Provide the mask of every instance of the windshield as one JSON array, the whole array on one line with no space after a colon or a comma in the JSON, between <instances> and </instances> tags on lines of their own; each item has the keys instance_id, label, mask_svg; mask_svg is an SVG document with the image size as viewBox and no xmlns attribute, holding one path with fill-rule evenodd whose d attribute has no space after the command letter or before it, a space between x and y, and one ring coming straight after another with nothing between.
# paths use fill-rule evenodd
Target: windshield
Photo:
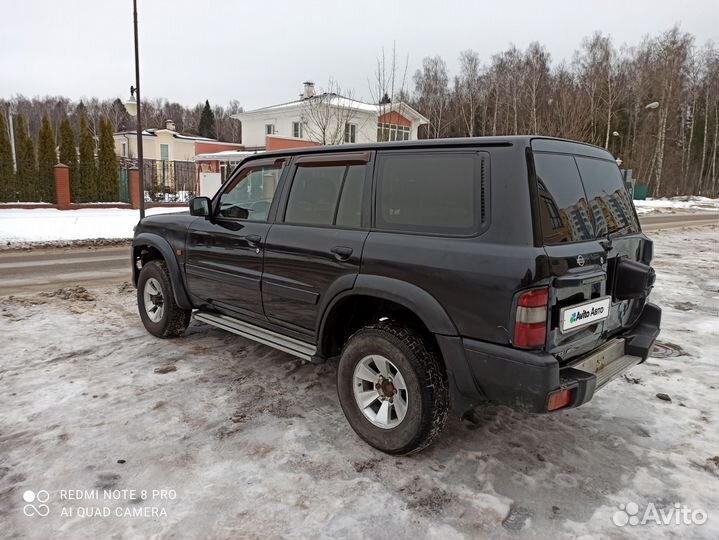
<instances>
[{"instance_id":1,"label":"windshield","mask_svg":"<svg viewBox=\"0 0 719 540\"><path fill-rule=\"evenodd\" d=\"M640 231L629 195L624 186L619 169L613 161L583 156L536 152L534 156L539 202L539 213L545 245L586 241L592 240L616 233L629 234Z\"/></svg>"}]
</instances>

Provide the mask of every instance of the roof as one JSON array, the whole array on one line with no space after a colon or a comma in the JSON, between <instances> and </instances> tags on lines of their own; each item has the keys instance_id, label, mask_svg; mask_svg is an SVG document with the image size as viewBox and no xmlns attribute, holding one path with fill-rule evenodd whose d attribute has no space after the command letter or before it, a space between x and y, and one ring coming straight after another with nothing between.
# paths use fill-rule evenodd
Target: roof
<instances>
[{"instance_id":1,"label":"roof","mask_svg":"<svg viewBox=\"0 0 719 540\"><path fill-rule=\"evenodd\" d=\"M290 111L294 109L305 107L307 103L313 100L325 99L329 97L329 105L333 107L354 110L378 115L386 112L395 111L404 113L406 111L414 120L420 124L424 124L429 123L428 119L404 102L377 105L367 103L348 97L333 93L323 93L307 99L300 99L275 105L260 108L231 115L231 117L240 120L251 117L264 115L269 113Z\"/></svg>"},{"instance_id":2,"label":"roof","mask_svg":"<svg viewBox=\"0 0 719 540\"><path fill-rule=\"evenodd\" d=\"M174 138L185 140L201 141L209 143L230 144L241 144L222 141L215 139L189 134L185 134L164 128L147 128L142 131L142 136L155 137L160 132L167 132L172 133ZM123 135L136 135L136 130L129 130L127 131L121 131L112 133L114 136Z\"/></svg>"},{"instance_id":3,"label":"roof","mask_svg":"<svg viewBox=\"0 0 719 540\"><path fill-rule=\"evenodd\" d=\"M497 136L435 139L422 139L418 140L335 145L329 146L315 146L294 148L272 151L257 155L257 157L268 158L302 154L318 153L368 151L392 148L407 149L454 147L472 146L477 147L509 147L513 146L524 147L529 147L534 140L541 140L549 146L553 143L571 143L575 145L586 147L587 155L611 155L606 149L587 143L562 138L528 135L512 135L510 136ZM554 150L542 148L541 151L561 151L557 149ZM247 158L247 160L255 159L254 155Z\"/></svg>"},{"instance_id":4,"label":"roof","mask_svg":"<svg viewBox=\"0 0 719 540\"><path fill-rule=\"evenodd\" d=\"M195 161L217 160L220 161L240 161L248 157L258 153L262 153L262 151L257 152L249 151L242 151L229 150L225 151L210 153L204 153L198 154L194 157Z\"/></svg>"}]
</instances>

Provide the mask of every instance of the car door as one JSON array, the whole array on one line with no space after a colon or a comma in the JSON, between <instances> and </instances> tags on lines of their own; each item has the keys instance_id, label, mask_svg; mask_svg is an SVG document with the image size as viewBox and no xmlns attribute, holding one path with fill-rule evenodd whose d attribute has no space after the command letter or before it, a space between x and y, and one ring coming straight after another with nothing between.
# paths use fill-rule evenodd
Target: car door
<instances>
[{"instance_id":1,"label":"car door","mask_svg":"<svg viewBox=\"0 0 719 540\"><path fill-rule=\"evenodd\" d=\"M314 336L319 309L324 297L352 287L358 273L364 243L368 234L372 152L352 152L301 156L295 159L288 173L276 221L269 233L265 246L264 272L262 278L262 293L265 313L269 320L310 336Z\"/></svg>"},{"instance_id":2,"label":"car door","mask_svg":"<svg viewBox=\"0 0 719 540\"><path fill-rule=\"evenodd\" d=\"M229 313L264 320L260 283L263 267L263 245L271 226L269 219L285 161L273 159L253 161L241 169L213 200L213 211L211 219L196 219L189 228L186 253L186 272L188 289L195 301Z\"/></svg>"}]
</instances>

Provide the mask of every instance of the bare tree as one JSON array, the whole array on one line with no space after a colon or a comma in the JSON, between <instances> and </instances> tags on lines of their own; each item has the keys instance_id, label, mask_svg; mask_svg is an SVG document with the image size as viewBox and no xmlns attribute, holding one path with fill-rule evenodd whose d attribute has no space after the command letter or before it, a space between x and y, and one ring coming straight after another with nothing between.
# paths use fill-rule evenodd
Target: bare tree
<instances>
[{"instance_id":1,"label":"bare tree","mask_svg":"<svg viewBox=\"0 0 719 540\"><path fill-rule=\"evenodd\" d=\"M325 91L311 97L306 98L303 103L303 126L307 136L312 140L323 145L332 145L344 142L347 125L356 117L358 110L357 102L351 98L353 94L343 95L340 87L334 80L330 79Z\"/></svg>"},{"instance_id":2,"label":"bare tree","mask_svg":"<svg viewBox=\"0 0 719 540\"><path fill-rule=\"evenodd\" d=\"M446 115L449 101L448 78L445 61L438 56L430 58L428 57L423 60L423 70L417 70L414 77L417 102L429 120L429 138L438 138L444 136L447 123Z\"/></svg>"},{"instance_id":3,"label":"bare tree","mask_svg":"<svg viewBox=\"0 0 719 540\"><path fill-rule=\"evenodd\" d=\"M379 119L389 112L394 111L401 115L409 97L406 86L409 57L405 57L403 64L399 63L397 57L396 44L393 42L391 57L387 59L384 46L381 50L381 54L376 60L376 67L373 79L368 82L372 103L377 105ZM378 129L378 141L384 141L389 139L389 131Z\"/></svg>"},{"instance_id":4,"label":"bare tree","mask_svg":"<svg viewBox=\"0 0 719 540\"><path fill-rule=\"evenodd\" d=\"M455 78L455 94L457 103L465 133L469 137L476 136L478 117L482 100L481 67L479 56L475 51L469 50L465 50L460 55L460 75Z\"/></svg>"}]
</instances>

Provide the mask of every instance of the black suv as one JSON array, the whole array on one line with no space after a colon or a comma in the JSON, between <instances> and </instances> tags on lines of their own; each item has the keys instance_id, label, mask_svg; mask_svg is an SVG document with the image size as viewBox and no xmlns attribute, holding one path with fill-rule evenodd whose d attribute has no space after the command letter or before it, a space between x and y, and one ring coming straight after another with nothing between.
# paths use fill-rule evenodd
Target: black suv
<instances>
[{"instance_id":1,"label":"black suv","mask_svg":"<svg viewBox=\"0 0 719 540\"><path fill-rule=\"evenodd\" d=\"M590 400L597 389L646 358L659 331L661 310L646 300L653 284L652 243L642 232L616 162L606 150L581 143L538 137L497 137L305 148L259 154L245 159L213 198L193 198L189 214L157 215L140 221L131 249L140 315L148 332L159 337L179 336L187 327L191 317L313 362L338 359L337 386L340 403L352 428L369 444L392 455L418 452L436 438L445 423L449 406L461 416L488 401L540 413L580 406Z\"/></svg>"}]
</instances>

